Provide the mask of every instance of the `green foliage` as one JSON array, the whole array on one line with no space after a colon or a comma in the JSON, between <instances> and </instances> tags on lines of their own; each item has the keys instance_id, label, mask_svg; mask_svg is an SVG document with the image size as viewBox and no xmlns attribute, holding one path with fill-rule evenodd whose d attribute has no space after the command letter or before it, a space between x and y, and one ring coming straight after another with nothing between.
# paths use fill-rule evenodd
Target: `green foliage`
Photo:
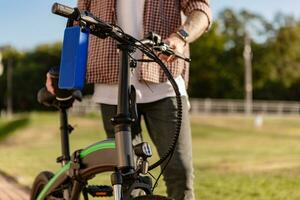
<instances>
[{"instance_id":1,"label":"green foliage","mask_svg":"<svg viewBox=\"0 0 300 200\"><path fill-rule=\"evenodd\" d=\"M5 67L4 74L0 78L0 110L6 108L7 86L7 68L10 63L13 68L13 103L15 111L22 111L37 110L46 109L37 103L36 97L38 90L44 86L46 78L46 74L50 68L55 66L59 66L60 62L61 50L61 43L55 43L53 44L46 44L40 45L33 49L29 51L19 51L11 47L6 47L2 48L4 69ZM92 92L92 87L89 85L88 84L83 92L89 94Z\"/></svg>"},{"instance_id":2,"label":"green foliage","mask_svg":"<svg viewBox=\"0 0 300 200\"><path fill-rule=\"evenodd\" d=\"M253 95L255 99L300 100L299 90L300 84L300 53L299 47L300 43L300 23L291 17L277 14L274 22L270 23L261 16L247 11L235 12L229 9L225 9L220 15L213 25L211 30L191 45L191 56L192 60L191 71L191 77L189 90L192 97L207 98L244 98L244 60L243 56L244 44L244 38L246 33L251 35L253 39L252 44L253 60L252 58L253 70Z\"/></svg>"},{"instance_id":3,"label":"green foliage","mask_svg":"<svg viewBox=\"0 0 300 200\"><path fill-rule=\"evenodd\" d=\"M300 25L295 25L297 26L285 27L280 28L274 40L270 42L270 48L272 51L270 57L271 57L270 61L274 61L271 63L274 67L273 74L273 79L279 79L283 81L284 85L289 86L296 81L300 79L300 73L296 73L300 71L300 48L299 50L300 42Z\"/></svg>"},{"instance_id":4,"label":"green foliage","mask_svg":"<svg viewBox=\"0 0 300 200\"><path fill-rule=\"evenodd\" d=\"M13 93L12 91L14 109L19 110L29 110L42 108L38 104L36 100L36 96L37 92L45 83L46 72L48 71L50 67L59 65L60 59L60 53L61 43L55 43L50 45L41 45L30 51L20 52L15 49L11 48L4 48L3 55L3 61L5 68L4 75L0 77L1 87L0 96L6 97L7 93L6 82L7 77L6 75L7 71L7 67L12 66L13 68ZM6 103L5 99L1 98L2 109ZM11 65L8 65L10 61Z\"/></svg>"}]
</instances>

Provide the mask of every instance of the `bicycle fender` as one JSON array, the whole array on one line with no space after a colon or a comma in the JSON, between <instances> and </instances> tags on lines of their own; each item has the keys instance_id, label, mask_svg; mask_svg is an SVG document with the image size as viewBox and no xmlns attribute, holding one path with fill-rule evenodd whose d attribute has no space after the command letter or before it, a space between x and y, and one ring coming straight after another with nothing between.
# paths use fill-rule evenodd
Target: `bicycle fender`
<instances>
[{"instance_id":1,"label":"bicycle fender","mask_svg":"<svg viewBox=\"0 0 300 200\"><path fill-rule=\"evenodd\" d=\"M107 171L113 171L117 165L117 161L115 145L115 140L106 140L94 144L84 149L80 152L81 166L79 173L82 178L87 178L91 175ZM69 177L68 172L71 168L71 162L69 162L61 168L48 183L43 189L36 200L42 200L56 188L65 182Z\"/></svg>"}]
</instances>

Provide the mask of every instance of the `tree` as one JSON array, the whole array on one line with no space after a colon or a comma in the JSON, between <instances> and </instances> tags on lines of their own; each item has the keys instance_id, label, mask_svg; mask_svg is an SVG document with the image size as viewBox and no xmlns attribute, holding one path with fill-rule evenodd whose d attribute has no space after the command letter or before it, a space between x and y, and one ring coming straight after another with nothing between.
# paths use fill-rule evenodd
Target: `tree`
<instances>
[{"instance_id":1,"label":"tree","mask_svg":"<svg viewBox=\"0 0 300 200\"><path fill-rule=\"evenodd\" d=\"M251 31L261 38L268 38L273 30L272 26L261 16L245 11L238 13L226 8L219 16L217 21L213 24L212 29L201 38L191 45L191 53L192 61L191 72L190 93L192 97L213 98L243 98L244 94L244 62L243 58L244 36L246 27L251 27ZM269 69L264 68L260 68L258 66L254 66L253 74L256 75L254 82L254 85L260 85L266 77L264 75L268 73ZM254 60L255 64L259 63L262 58L262 54L258 54L255 52L263 52L266 48L264 43L253 42L254 56Z\"/></svg>"},{"instance_id":2,"label":"tree","mask_svg":"<svg viewBox=\"0 0 300 200\"><path fill-rule=\"evenodd\" d=\"M45 85L46 74L51 67L58 66L60 65L61 47L61 43L56 43L52 44L46 44L40 45L33 49L28 51L21 52L11 47L6 47L2 49L3 55L3 61L4 65L7 65L8 61L12 61L14 69L13 78L13 92L14 110L21 111L27 111L39 109L44 109L44 107L38 104L36 97L38 90ZM0 77L0 105L2 109L6 107L6 99L7 92L6 79L6 75L7 71L5 69L4 75ZM83 92L83 93L87 94L91 94L92 90L92 86L87 86Z\"/></svg>"},{"instance_id":3,"label":"tree","mask_svg":"<svg viewBox=\"0 0 300 200\"><path fill-rule=\"evenodd\" d=\"M45 75L50 67L59 65L60 59L60 43L56 43L51 45L41 45L37 47L31 51L25 52L20 52L13 48L9 47L4 48L3 53L3 62L6 67L8 62L12 62L12 65L14 69L13 78L13 93L14 109L19 110L30 110L40 108L36 100L36 95L38 90L44 85L45 79ZM4 76L0 77L0 96L3 97L7 96L6 76L7 70L4 71ZM1 98L0 102L2 108L6 106L5 98Z\"/></svg>"}]
</instances>

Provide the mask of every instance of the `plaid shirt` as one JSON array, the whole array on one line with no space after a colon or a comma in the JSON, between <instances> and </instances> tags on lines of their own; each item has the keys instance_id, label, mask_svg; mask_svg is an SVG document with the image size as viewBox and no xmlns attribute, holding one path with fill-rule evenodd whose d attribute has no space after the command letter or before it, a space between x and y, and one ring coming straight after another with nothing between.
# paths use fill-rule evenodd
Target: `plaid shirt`
<instances>
[{"instance_id":1,"label":"plaid shirt","mask_svg":"<svg viewBox=\"0 0 300 200\"><path fill-rule=\"evenodd\" d=\"M144 35L146 35L150 32L154 32L158 34L163 38L167 38L172 33L176 32L181 25L181 11L183 11L185 15L189 15L194 10L199 10L206 14L210 24L211 20L211 12L209 6L209 0L146 0L145 3L143 19L144 31ZM87 76L87 82L92 83L114 84L118 82L119 66L120 59L116 43L110 37L103 40L93 36L90 37ZM78 8L82 10L87 10L106 22L116 24L117 20L116 11L116 0L78 0ZM165 82L167 79L163 72L157 64L153 63L145 63L140 66L139 73L139 79L155 83ZM181 74L187 84L188 83L189 69L189 64L181 60L177 59L172 63L167 65L175 78ZM189 56L189 48L187 44L184 55Z\"/></svg>"}]
</instances>

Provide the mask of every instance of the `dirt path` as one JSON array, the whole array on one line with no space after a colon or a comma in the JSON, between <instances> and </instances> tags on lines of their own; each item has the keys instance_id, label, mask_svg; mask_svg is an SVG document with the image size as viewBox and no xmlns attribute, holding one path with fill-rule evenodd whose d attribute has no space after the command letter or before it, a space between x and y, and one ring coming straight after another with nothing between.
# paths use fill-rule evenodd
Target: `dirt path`
<instances>
[{"instance_id":1,"label":"dirt path","mask_svg":"<svg viewBox=\"0 0 300 200\"><path fill-rule=\"evenodd\" d=\"M29 195L30 191L29 188L23 187L25 186L20 186L14 178L9 176L4 173L0 171L0 200L29 200Z\"/></svg>"}]
</instances>

